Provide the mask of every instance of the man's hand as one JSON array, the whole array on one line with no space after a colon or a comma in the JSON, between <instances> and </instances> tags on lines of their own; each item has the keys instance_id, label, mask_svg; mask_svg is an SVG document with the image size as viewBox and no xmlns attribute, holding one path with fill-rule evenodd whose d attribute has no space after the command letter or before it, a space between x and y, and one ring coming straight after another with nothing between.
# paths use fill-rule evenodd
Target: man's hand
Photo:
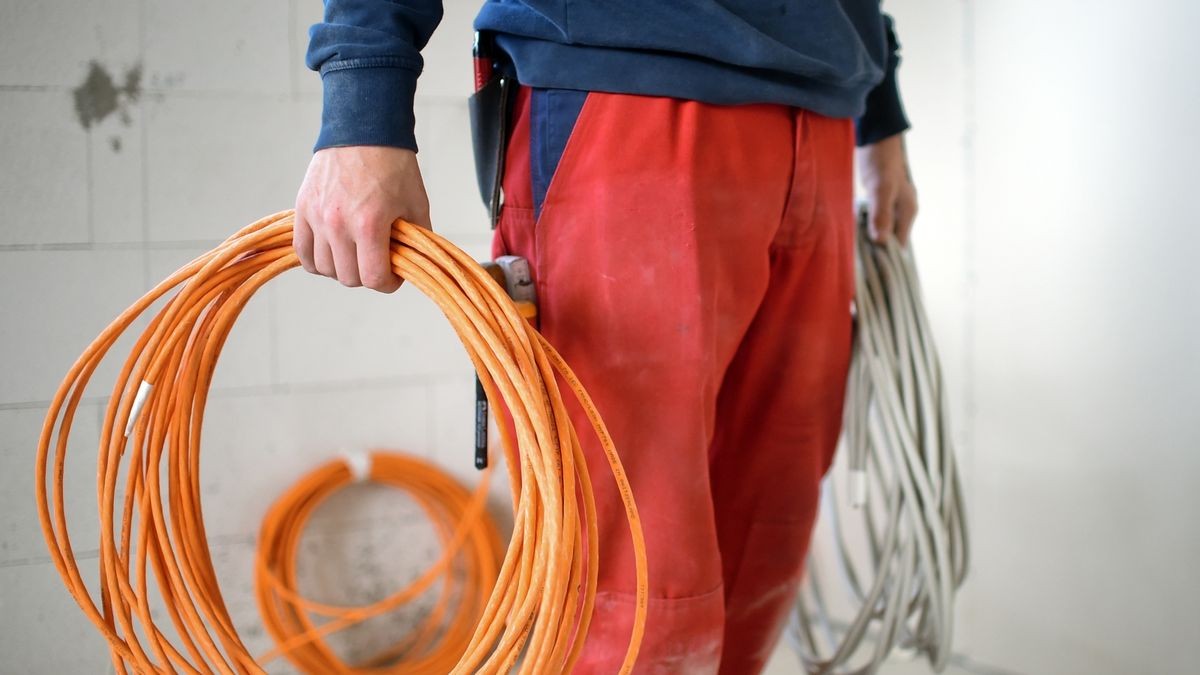
<instances>
[{"instance_id":1,"label":"man's hand","mask_svg":"<svg viewBox=\"0 0 1200 675\"><path fill-rule=\"evenodd\" d=\"M365 286L384 293L394 292L403 281L391 270L389 246L391 225L399 217L423 227L430 228L428 200L414 151L406 149L376 146L350 146L323 149L314 154L297 197L293 244L302 265L307 271L338 279L345 286Z\"/></svg>"},{"instance_id":2,"label":"man's hand","mask_svg":"<svg viewBox=\"0 0 1200 675\"><path fill-rule=\"evenodd\" d=\"M857 149L857 160L862 181L867 192L870 236L876 243L882 243L890 235L894 235L901 245L906 245L917 211L917 197L910 173L902 134L896 134L873 144Z\"/></svg>"}]
</instances>

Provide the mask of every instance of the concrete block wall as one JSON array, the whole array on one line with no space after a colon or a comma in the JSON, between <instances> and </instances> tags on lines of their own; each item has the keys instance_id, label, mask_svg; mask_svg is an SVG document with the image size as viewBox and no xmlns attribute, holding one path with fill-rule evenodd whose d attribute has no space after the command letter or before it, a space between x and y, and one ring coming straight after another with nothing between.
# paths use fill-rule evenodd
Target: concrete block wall
<instances>
[{"instance_id":1,"label":"concrete block wall","mask_svg":"<svg viewBox=\"0 0 1200 675\"><path fill-rule=\"evenodd\" d=\"M915 241L953 400L977 556L960 605L955 673L1189 672L1200 549L1196 491L1200 360L1189 354L1200 333L1191 253L1199 242L1188 182L1200 141L1190 117L1200 94L1185 65L1200 57L1191 34L1200 10L1183 0L1123 3L929 1L889 1L905 48L901 82L914 126L908 144L923 204ZM316 0L241 2L4 0L0 5L0 341L0 673L110 673L104 645L61 586L37 528L32 491L34 450L45 407L67 366L105 325L153 283L251 219L290 206L307 162L320 113L320 82L302 63L307 27L321 16ZM214 558L236 622L252 645L265 648L249 586L255 534L265 506L307 469L345 450L384 445L427 455L469 481L471 367L433 306L412 288L387 298L295 272L271 284L251 302L223 354L207 415L202 484ZM487 253L488 223L474 193L465 102L471 81L469 27L476 0L446 0L446 19L428 47L418 95L418 134L435 226L480 259ZM434 554L426 524L391 491L362 489L338 500L314 522L303 561L314 587L360 602L399 585ZM116 361L101 368L78 416L67 473L70 514L85 570L95 563L94 444ZM344 642L346 650L365 649L400 626L385 623ZM794 658L781 649L769 673L799 672ZM886 673L927 672L922 666L895 664Z\"/></svg>"},{"instance_id":2,"label":"concrete block wall","mask_svg":"<svg viewBox=\"0 0 1200 675\"><path fill-rule=\"evenodd\" d=\"M1183 673L1197 670L1190 645L1200 626L1191 610L1200 600L1194 568L1200 557L1200 499L1195 488L1200 469L1200 430L1194 412L1200 402L1200 361L1193 352L1200 339L1200 290L1192 255L1200 240L1190 183L1200 143L1193 114L1200 102L1200 80L1183 74L1200 56L1193 34L1200 6L1175 0L1142 3L1046 1L889 1L904 48L901 83L914 125L908 141L923 208L915 243L954 401L974 545L972 571L959 602L957 648L970 671L1023 673Z\"/></svg>"},{"instance_id":3,"label":"concrete block wall","mask_svg":"<svg viewBox=\"0 0 1200 675\"><path fill-rule=\"evenodd\" d=\"M152 285L250 220L291 206L309 158L320 115L320 79L302 64L308 26L320 19L321 2L294 0L257 3L117 0L83 3L17 1L0 3L0 280L0 340L5 354L0 389L0 607L0 673L110 673L104 642L65 592L45 550L33 500L33 461L45 407L69 365L104 326ZM305 471L345 450L392 447L434 458L470 483L474 386L470 364L436 307L412 287L386 297L294 272L267 286L249 303L221 358L206 418L202 487L212 551L235 620L256 654L268 648L251 592L255 535L267 506ZM310 587L330 601L365 602L401 586L435 558L436 540L422 513L392 490L362 488L332 502L312 524L302 560ZM482 260L491 236L471 171L465 98L471 88L471 2L449 2L418 96L419 143L433 150L421 156L437 228ZM99 527L94 508L95 445L107 390L130 345L121 342L97 374L77 418L68 464L68 514L83 566L93 577ZM409 618L375 621L340 642L346 653L367 652L398 633ZM291 672L287 663L275 662L270 672Z\"/></svg>"}]
</instances>

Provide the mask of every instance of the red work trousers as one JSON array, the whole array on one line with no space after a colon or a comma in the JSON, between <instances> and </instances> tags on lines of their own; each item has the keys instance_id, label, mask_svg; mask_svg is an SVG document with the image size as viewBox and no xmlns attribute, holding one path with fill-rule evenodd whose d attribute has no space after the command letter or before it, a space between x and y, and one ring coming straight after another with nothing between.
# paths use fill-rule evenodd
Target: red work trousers
<instances>
[{"instance_id":1,"label":"red work trousers","mask_svg":"<svg viewBox=\"0 0 1200 675\"><path fill-rule=\"evenodd\" d=\"M540 307L540 329L570 363L597 404L627 470L645 530L649 563L649 616L636 672L676 675L699 673L753 674L761 671L781 633L797 590L817 509L820 481L831 462L839 431L850 349L853 284L853 123L779 105L718 106L667 98L589 93L535 219L530 186L529 95L521 91L503 182L505 198L492 252L524 256L533 266ZM577 673L615 674L626 649L632 624L634 583L632 550L621 503L597 442L583 434L597 500L601 547L597 609ZM588 426L578 410L576 425Z\"/></svg>"}]
</instances>

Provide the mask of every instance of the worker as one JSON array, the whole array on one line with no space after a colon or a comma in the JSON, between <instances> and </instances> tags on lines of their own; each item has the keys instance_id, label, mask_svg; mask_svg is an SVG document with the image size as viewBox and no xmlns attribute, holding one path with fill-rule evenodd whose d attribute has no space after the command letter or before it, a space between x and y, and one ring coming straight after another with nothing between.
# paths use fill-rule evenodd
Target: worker
<instances>
[{"instance_id":1,"label":"worker","mask_svg":"<svg viewBox=\"0 0 1200 675\"><path fill-rule=\"evenodd\" d=\"M830 466L839 430L852 339L854 150L870 207L871 236L906 241L917 209L902 137L908 126L896 87L897 41L876 0L486 0L474 25L496 49L484 65L516 83L500 112L507 113L494 253L523 256L532 264L540 307L540 330L576 370L607 424L627 470L645 529L649 564L649 615L636 673L749 675L761 671L776 644L801 580L822 477ZM305 270L388 293L401 285L388 260L389 227L395 218L432 226L416 152L413 105L423 48L442 16L441 0L326 0L324 21L312 27L306 63L323 78L323 116L314 155L297 197L294 245ZM635 589L631 545L614 483L596 480L601 550L596 612L576 673L615 674L629 640ZM583 439L594 477L606 475L598 442Z\"/></svg>"}]
</instances>

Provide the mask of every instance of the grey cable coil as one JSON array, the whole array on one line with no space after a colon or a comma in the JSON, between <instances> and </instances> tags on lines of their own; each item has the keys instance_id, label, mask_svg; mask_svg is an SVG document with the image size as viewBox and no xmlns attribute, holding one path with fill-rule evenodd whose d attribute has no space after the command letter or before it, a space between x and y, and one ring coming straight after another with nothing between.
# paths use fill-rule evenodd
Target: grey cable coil
<instances>
[{"instance_id":1,"label":"grey cable coil","mask_svg":"<svg viewBox=\"0 0 1200 675\"><path fill-rule=\"evenodd\" d=\"M807 673L818 675L876 673L886 658L897 650L926 657L936 672L943 670L952 651L955 594L966 576L968 543L961 489L948 421L946 394L911 251L890 241L885 245L871 244L866 237L864 215L856 239L856 321L854 349L849 375L841 450L845 466L830 472L822 488L822 519L827 538L814 539L808 562L808 576L798 598L787 633ZM839 585L820 565L833 559L844 594L834 597Z\"/></svg>"}]
</instances>

